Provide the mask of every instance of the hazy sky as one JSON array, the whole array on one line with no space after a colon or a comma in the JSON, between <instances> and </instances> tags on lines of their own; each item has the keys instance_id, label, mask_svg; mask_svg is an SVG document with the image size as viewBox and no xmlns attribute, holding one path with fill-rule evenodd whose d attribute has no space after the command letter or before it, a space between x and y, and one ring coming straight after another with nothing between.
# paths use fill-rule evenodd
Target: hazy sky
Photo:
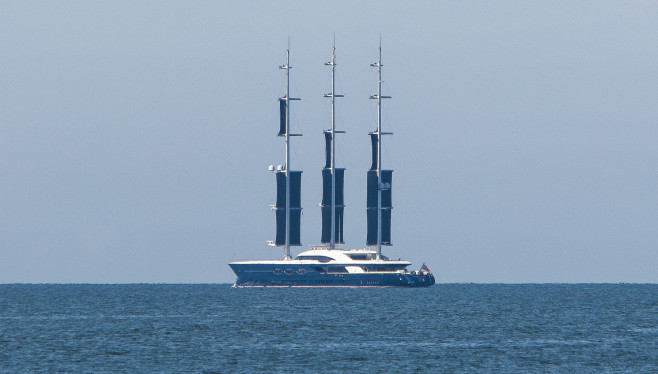
<instances>
[{"instance_id":1,"label":"hazy sky","mask_svg":"<svg viewBox=\"0 0 658 374\"><path fill-rule=\"evenodd\" d=\"M376 91L376 70L368 66L376 60L380 32L383 40L384 93L393 96L384 106L383 127L396 135L385 138L383 164L393 169L393 245L385 254L410 260L417 269L425 261L442 282L658 282L658 1L408 1L404 2L352 1L311 2L305 1L105 1L4 1L0 3L0 282L233 282L229 260L282 258L282 250L265 245L275 234L274 214L267 206L275 201L275 179L266 167L283 163L283 140L277 137L278 97L285 93L285 74L277 67L285 62L286 41L291 37L291 91L303 100L292 107L292 128L305 136L293 139L292 168L302 170L302 247L293 248L293 254L319 242L323 130L329 126L330 103L321 96L330 90L329 60L334 31L337 45L337 92L346 94L337 107L337 127L348 132L338 138L338 166L347 168L345 184L345 237L348 247L365 246L365 181L370 161L368 132L376 128L376 104L367 97Z\"/></svg>"}]
</instances>

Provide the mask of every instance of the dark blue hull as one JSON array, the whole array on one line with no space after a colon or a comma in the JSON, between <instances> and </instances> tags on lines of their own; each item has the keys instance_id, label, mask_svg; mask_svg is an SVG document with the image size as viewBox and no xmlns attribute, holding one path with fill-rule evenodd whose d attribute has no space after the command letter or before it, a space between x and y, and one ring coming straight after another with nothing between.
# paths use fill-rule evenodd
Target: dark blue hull
<instances>
[{"instance_id":1,"label":"dark blue hull","mask_svg":"<svg viewBox=\"0 0 658 374\"><path fill-rule=\"evenodd\" d=\"M412 272L377 272L355 273L329 273L317 271L317 267L312 265L297 265L282 269L278 266L269 264L239 264L233 263L229 265L237 276L235 286L242 287L428 287L436 283L434 276L428 273Z\"/></svg>"}]
</instances>

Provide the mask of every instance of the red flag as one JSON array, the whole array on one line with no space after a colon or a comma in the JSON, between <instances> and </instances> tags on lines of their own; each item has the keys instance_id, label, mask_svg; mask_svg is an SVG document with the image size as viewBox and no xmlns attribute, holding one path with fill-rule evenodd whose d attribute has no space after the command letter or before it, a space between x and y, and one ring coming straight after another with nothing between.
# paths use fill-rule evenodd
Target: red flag
<instances>
[{"instance_id":1,"label":"red flag","mask_svg":"<svg viewBox=\"0 0 658 374\"><path fill-rule=\"evenodd\" d=\"M427 272L431 275L433 276L432 272L430 270L425 264L424 262L421 267L421 270L423 270Z\"/></svg>"}]
</instances>

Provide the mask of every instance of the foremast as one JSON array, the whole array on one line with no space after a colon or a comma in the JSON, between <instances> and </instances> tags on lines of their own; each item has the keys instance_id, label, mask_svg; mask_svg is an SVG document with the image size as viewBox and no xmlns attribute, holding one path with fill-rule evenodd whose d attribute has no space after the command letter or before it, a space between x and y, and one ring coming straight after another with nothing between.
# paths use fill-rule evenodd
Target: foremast
<instances>
[{"instance_id":1,"label":"foremast","mask_svg":"<svg viewBox=\"0 0 658 374\"><path fill-rule=\"evenodd\" d=\"M322 210L322 231L321 242L328 245L330 249L335 249L336 244L343 244L343 214L344 210L343 197L344 168L336 168L335 163L335 134L345 132L335 130L335 98L344 97L344 95L335 93L335 72L336 68L335 41L334 37L331 61L324 64L331 67L331 92L323 96L329 98L331 103L331 119L330 130L324 130L326 146L326 159L325 166L323 170L323 200L320 205Z\"/></svg>"},{"instance_id":2,"label":"foremast","mask_svg":"<svg viewBox=\"0 0 658 374\"><path fill-rule=\"evenodd\" d=\"M279 98L280 104L280 126L278 136L285 138L285 166L276 168L277 190L277 201L275 206L277 230L276 239L274 245L284 247L284 260L291 260L290 246L300 246L301 187L301 171L296 171L290 170L290 136L301 136L301 134L290 134L290 101L302 99L290 97L290 56L290 49L289 44L286 53L286 64L278 67L286 72L286 93L283 98Z\"/></svg>"},{"instance_id":3,"label":"foremast","mask_svg":"<svg viewBox=\"0 0 658 374\"><path fill-rule=\"evenodd\" d=\"M381 163L381 153L382 135L393 135L389 133L382 132L382 99L388 99L392 97L382 95L382 55L381 40L380 40L378 61L369 65L378 69L378 93L370 96L370 99L377 100L377 131L369 133L372 144L372 166L368 173L368 210L367 214L368 226L367 245L377 247L377 259L381 259L381 249L382 245L391 245L390 235L391 231L391 209L392 209L391 198L392 170L382 170Z\"/></svg>"}]
</instances>

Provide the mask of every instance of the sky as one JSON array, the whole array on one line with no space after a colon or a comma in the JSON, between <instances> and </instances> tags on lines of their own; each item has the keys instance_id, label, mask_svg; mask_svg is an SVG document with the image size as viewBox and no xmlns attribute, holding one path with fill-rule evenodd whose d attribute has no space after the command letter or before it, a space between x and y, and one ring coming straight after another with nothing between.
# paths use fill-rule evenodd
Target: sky
<instances>
[{"instance_id":1,"label":"sky","mask_svg":"<svg viewBox=\"0 0 658 374\"><path fill-rule=\"evenodd\" d=\"M392 247L383 248L386 255L411 261L415 270L425 261L440 282L658 282L658 2L652 1L334 1L330 2L214 1L2 1L0 11L0 283L232 283L235 278L227 264L233 260L283 258L283 249L266 245L274 236L275 181L267 166L284 162L283 140L278 137L278 98L285 94L285 73L277 68L284 63L289 38L291 51L291 95L303 98L291 106L291 128L305 135L292 141L291 169L302 170L302 247L293 247L293 255L319 242L323 130L330 126L330 104L322 95L330 91L329 59L335 34L337 59L336 92L346 95L336 105L337 128L347 131L337 139L337 167L345 167L345 247L363 248L366 236L365 184L370 155L368 132L376 129L377 107L368 97L377 91L377 71L368 65L377 60L380 35L382 42L384 94L394 97L383 105L383 130L395 133L383 141L383 166L394 170Z\"/></svg>"}]
</instances>

